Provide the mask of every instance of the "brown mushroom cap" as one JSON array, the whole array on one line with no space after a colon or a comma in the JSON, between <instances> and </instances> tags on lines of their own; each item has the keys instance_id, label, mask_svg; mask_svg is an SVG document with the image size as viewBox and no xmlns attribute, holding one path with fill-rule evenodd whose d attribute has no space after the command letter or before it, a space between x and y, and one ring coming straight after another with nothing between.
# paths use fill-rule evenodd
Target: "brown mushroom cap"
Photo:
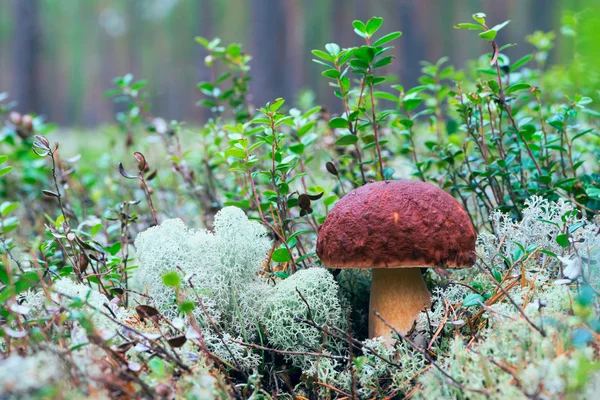
<instances>
[{"instance_id":1,"label":"brown mushroom cap","mask_svg":"<svg viewBox=\"0 0 600 400\"><path fill-rule=\"evenodd\" d=\"M382 181L365 185L349 193L337 202L320 228L317 244L317 254L325 265L336 268L410 268L432 266L454 268L473 266L476 234L468 215L461 205L450 195L432 184L414 181Z\"/></svg>"}]
</instances>

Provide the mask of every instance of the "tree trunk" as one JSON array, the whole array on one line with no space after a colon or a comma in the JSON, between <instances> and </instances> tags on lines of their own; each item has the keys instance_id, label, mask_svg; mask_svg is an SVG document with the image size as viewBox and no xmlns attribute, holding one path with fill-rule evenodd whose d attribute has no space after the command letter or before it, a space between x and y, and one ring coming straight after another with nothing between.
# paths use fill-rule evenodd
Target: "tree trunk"
<instances>
[{"instance_id":1,"label":"tree trunk","mask_svg":"<svg viewBox=\"0 0 600 400\"><path fill-rule=\"evenodd\" d=\"M39 30L38 7L38 0L13 0L15 29L13 47L13 95L18 104L18 109L23 112L41 111L38 108L38 81L37 77L39 46Z\"/></svg>"},{"instance_id":2,"label":"tree trunk","mask_svg":"<svg viewBox=\"0 0 600 400\"><path fill-rule=\"evenodd\" d=\"M285 21L282 7L284 3L277 0L252 0L253 39L253 49L252 73L253 79L251 86L255 106L262 107L267 102L272 101L279 96L289 100L289 95L287 79L289 79L288 74L282 67L283 62L282 58L285 53L286 37Z\"/></svg>"}]
</instances>

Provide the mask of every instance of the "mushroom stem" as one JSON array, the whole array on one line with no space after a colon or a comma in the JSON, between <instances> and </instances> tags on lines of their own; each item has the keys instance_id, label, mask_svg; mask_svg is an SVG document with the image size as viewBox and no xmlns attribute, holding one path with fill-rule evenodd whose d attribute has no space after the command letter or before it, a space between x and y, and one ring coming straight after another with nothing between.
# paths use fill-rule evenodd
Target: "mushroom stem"
<instances>
[{"instance_id":1,"label":"mushroom stem","mask_svg":"<svg viewBox=\"0 0 600 400\"><path fill-rule=\"evenodd\" d=\"M377 310L383 318L403 334L407 333L412 327L420 311L426 306L431 307L431 294L428 290L422 276L420 268L373 268L372 273L372 281L369 311L369 337L372 338L381 336L385 338L385 342L389 345L393 344L392 331L385 325L381 319L374 315Z\"/></svg>"}]
</instances>

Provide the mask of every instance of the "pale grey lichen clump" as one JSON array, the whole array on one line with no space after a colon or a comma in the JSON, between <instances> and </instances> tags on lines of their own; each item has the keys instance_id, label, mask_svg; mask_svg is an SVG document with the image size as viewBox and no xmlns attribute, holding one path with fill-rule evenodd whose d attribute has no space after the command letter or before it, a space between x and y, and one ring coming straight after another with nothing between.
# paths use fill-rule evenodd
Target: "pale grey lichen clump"
<instances>
[{"instance_id":1,"label":"pale grey lichen clump","mask_svg":"<svg viewBox=\"0 0 600 400\"><path fill-rule=\"evenodd\" d=\"M260 303L270 289L265 279L259 275L271 244L262 225L249 220L242 210L234 207L225 207L216 214L214 221L214 232L190 229L179 219L170 219L139 234L135 242L139 264L135 277L165 317L172 320L179 315L174 289L163 284L162 277L165 273L175 271L181 274L181 295L197 304L192 313L205 331L208 348L228 362L237 361L242 368L254 369L260 361L259 357L248 349L232 341L252 341L257 335ZM217 336L207 314L225 336L226 344ZM199 297L206 311L197 303ZM196 292L192 290L188 280L194 285Z\"/></svg>"},{"instance_id":2,"label":"pale grey lichen clump","mask_svg":"<svg viewBox=\"0 0 600 400\"><path fill-rule=\"evenodd\" d=\"M323 332L305 323L298 321L297 317L312 321L317 325L324 326L336 327L345 332L346 326L346 317L342 309L338 293L338 286L330 272L322 268L310 268L299 271L276 285L265 299L263 321L269 342L278 349L292 351L319 352L320 349L338 354L343 351L344 346L340 341L328 335L323 346ZM316 357L304 356L290 356L289 359L296 365L307 368ZM300 292L306 301L301 298Z\"/></svg>"},{"instance_id":3,"label":"pale grey lichen clump","mask_svg":"<svg viewBox=\"0 0 600 400\"><path fill-rule=\"evenodd\" d=\"M262 225L249 221L243 211L234 207L226 207L215 216L214 233L202 230L188 229L181 220L172 219L139 234L136 243L139 266L136 272L138 281L157 306L167 318L172 319L178 316L173 289L163 285L162 278L164 273L182 269L182 295L193 301L199 296L207 312L223 334L226 344L217 335L198 303L193 313L204 329L204 339L210 350L232 364L238 363L244 368L250 370L257 367L262 359L254 352L234 341L252 341L257 338L259 329L264 328L270 344L277 349L297 351L320 348L323 336L317 329L295 321L296 316L308 317L306 305L296 291L297 287L314 310L312 316L317 324L328 324L345 328L345 317L340 304L337 285L329 272L318 267L300 271L272 287L260 273L264 267L263 263L271 244ZM339 351L342 344L329 338L324 349ZM298 365L306 366L308 361L303 356L293 356L292 361ZM198 292L193 292L187 281L190 277Z\"/></svg>"},{"instance_id":4,"label":"pale grey lichen clump","mask_svg":"<svg viewBox=\"0 0 600 400\"><path fill-rule=\"evenodd\" d=\"M566 214L574 211L573 205L562 199L552 202L537 196L533 196L525 202L525 207L522 212L522 219L515 221L510 215L497 211L491 214L491 219L495 233L483 232L478 236L478 255L491 264L495 255L499 252L510 258L519 247L528 248L534 247L540 250L545 250L561 256L563 249L556 240L557 235L565 232L565 224L574 230L570 234L571 241L580 253L593 260L600 260L600 237L597 233L599 227L594 223L582 218L581 213L569 216L567 225L564 219ZM590 263L581 263L582 275L585 275L592 284L600 282L600 268L590 268ZM561 261L548 255L542 255L542 265L548 261L545 271L549 273L558 271ZM500 257L495 257L497 261Z\"/></svg>"},{"instance_id":5,"label":"pale grey lichen clump","mask_svg":"<svg viewBox=\"0 0 600 400\"><path fill-rule=\"evenodd\" d=\"M356 385L356 393L359 398L378 398L386 391L382 389L382 382L391 381L391 388L401 393L407 392L412 386L412 379L426 367L426 359L404 342L397 343L393 348L386 345L383 338L375 338L362 341L362 356L358 356L354 361L354 377ZM337 360L322 358L312 362L309 368L304 371L306 375L315 377L321 382L338 388L348 393L352 392L352 376L349 370ZM327 398L329 394L327 387L320 387L319 391L320 397Z\"/></svg>"},{"instance_id":6,"label":"pale grey lichen clump","mask_svg":"<svg viewBox=\"0 0 600 400\"><path fill-rule=\"evenodd\" d=\"M594 350L590 346L564 351L559 340L562 335L552 327L547 327L548 336L542 337L529 326L526 321L515 316L515 320L498 321L482 332L482 338L468 346L462 337L457 337L450 343L445 356L439 358L438 362L446 372L466 387L472 390L467 397L471 399L496 399L536 397L542 399L562 398L568 393L578 393L581 399L591 399L595 397L582 395L588 388L576 386L583 384L592 385L600 376L583 379L589 367L595 362ZM466 393L449 381L436 370L431 370L421 378L422 388L417 394L417 398L425 399L436 398L452 399L465 398ZM491 359L515 371L515 376L510 375L490 361ZM473 390L484 391L479 393Z\"/></svg>"},{"instance_id":7,"label":"pale grey lichen clump","mask_svg":"<svg viewBox=\"0 0 600 400\"><path fill-rule=\"evenodd\" d=\"M108 311L105 307L110 307L113 315L120 321L124 321L131 313L123 308L119 307L115 304L110 302L106 296L86 285L75 282L67 277L54 281L54 292L52 296L53 300L63 304L69 303L76 298L84 302L90 306L84 306L86 312L94 324L95 329L106 332L116 331L118 325L107 315Z\"/></svg>"},{"instance_id":8,"label":"pale grey lichen clump","mask_svg":"<svg viewBox=\"0 0 600 400\"><path fill-rule=\"evenodd\" d=\"M53 385L60 381L64 372L60 367L61 363L57 356L47 351L40 351L38 353L24 357L14 354L0 361L0 397L9 399L26 398L31 394L47 386Z\"/></svg>"},{"instance_id":9,"label":"pale grey lichen clump","mask_svg":"<svg viewBox=\"0 0 600 400\"><path fill-rule=\"evenodd\" d=\"M178 315L173 289L165 286L162 281L163 273L182 270L182 287L187 298L194 301L199 295L211 318L221 328L235 336L255 336L257 316L256 312L261 293L269 289L264 279L258 275L263 267L263 261L270 246L270 241L266 235L266 230L258 223L249 221L243 211L234 207L224 207L214 218L214 233L203 230L188 229L180 219L170 219L139 234L135 242L139 264L136 274L138 280L146 291L166 317L173 318ZM202 308L198 304L194 312L197 319L206 327L210 325ZM193 294L188 283L190 277L198 292Z\"/></svg>"},{"instance_id":10,"label":"pale grey lichen clump","mask_svg":"<svg viewBox=\"0 0 600 400\"><path fill-rule=\"evenodd\" d=\"M230 398L226 385L222 376L209 368L206 360L202 358L191 367L191 373L182 376L181 380L177 383L177 392L175 398L183 398L193 400L226 400Z\"/></svg>"}]
</instances>

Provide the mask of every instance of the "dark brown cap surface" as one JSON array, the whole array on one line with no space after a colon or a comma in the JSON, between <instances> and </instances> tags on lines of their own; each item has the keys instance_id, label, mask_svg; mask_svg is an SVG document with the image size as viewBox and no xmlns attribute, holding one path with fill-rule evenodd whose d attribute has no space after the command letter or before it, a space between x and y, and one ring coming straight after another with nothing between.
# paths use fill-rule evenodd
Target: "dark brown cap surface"
<instances>
[{"instance_id":1,"label":"dark brown cap surface","mask_svg":"<svg viewBox=\"0 0 600 400\"><path fill-rule=\"evenodd\" d=\"M417 181L388 181L371 183L352 191L337 202L320 228L317 244L317 253L325 266L339 268L372 268L377 267L400 268L422 267L431 266L457 268L473 266L476 234L465 210L451 195L431 184Z\"/></svg>"}]
</instances>

